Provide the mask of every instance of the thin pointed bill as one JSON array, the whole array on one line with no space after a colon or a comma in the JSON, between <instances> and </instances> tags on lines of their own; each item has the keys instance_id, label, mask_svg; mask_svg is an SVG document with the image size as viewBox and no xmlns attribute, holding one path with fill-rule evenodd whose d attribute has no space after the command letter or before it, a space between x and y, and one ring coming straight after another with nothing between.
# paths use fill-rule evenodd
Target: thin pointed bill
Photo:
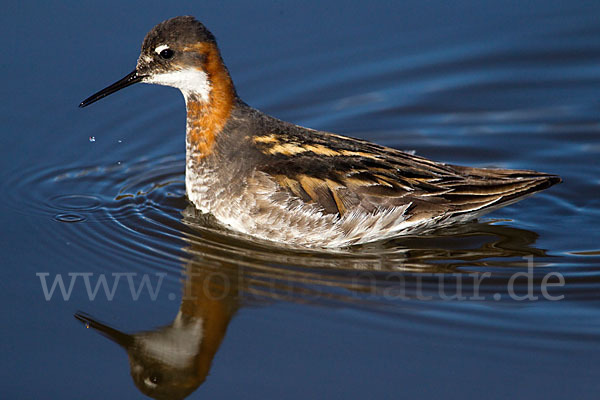
<instances>
[{"instance_id":1,"label":"thin pointed bill","mask_svg":"<svg viewBox=\"0 0 600 400\"><path fill-rule=\"evenodd\" d=\"M117 330L108 326L100 322L95 320L88 315L80 312L77 312L74 316L75 318L85 324L87 328L92 328L108 338L122 346L127 349L132 346L134 341L132 336Z\"/></svg>"},{"instance_id":2,"label":"thin pointed bill","mask_svg":"<svg viewBox=\"0 0 600 400\"><path fill-rule=\"evenodd\" d=\"M134 70L122 79L103 89L89 97L80 103L78 107L85 107L115 92L119 90L139 82L145 77L138 74L137 70Z\"/></svg>"}]
</instances>

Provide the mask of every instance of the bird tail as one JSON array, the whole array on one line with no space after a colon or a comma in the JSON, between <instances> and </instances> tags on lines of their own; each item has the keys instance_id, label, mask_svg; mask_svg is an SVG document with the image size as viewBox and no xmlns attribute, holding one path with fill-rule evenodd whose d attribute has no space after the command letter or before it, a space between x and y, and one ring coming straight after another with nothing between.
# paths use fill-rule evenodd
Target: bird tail
<instances>
[{"instance_id":1,"label":"bird tail","mask_svg":"<svg viewBox=\"0 0 600 400\"><path fill-rule=\"evenodd\" d=\"M527 170L494 169L453 166L460 174L464 176L465 180L459 183L449 192L444 195L453 206L453 214L475 213L479 216L516 202L561 182L560 176Z\"/></svg>"}]
</instances>

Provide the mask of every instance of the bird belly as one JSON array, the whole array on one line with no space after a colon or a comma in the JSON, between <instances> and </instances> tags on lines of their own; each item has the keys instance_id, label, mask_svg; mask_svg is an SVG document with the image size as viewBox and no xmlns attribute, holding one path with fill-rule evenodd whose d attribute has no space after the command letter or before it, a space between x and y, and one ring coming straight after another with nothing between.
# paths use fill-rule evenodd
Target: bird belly
<instances>
[{"instance_id":1,"label":"bird belly","mask_svg":"<svg viewBox=\"0 0 600 400\"><path fill-rule=\"evenodd\" d=\"M188 198L200 212L212 214L220 223L229 229L265 240L299 246L336 248L365 243L397 236L415 230L423 221L409 221L405 212L411 204L373 212L358 210L351 211L342 216L326 213L316 205L306 203L295 197L282 194L278 189L277 184L264 176L255 175L244 180L243 184L227 185L220 179L215 178L216 172L194 168L186 171L186 186Z\"/></svg>"}]
</instances>

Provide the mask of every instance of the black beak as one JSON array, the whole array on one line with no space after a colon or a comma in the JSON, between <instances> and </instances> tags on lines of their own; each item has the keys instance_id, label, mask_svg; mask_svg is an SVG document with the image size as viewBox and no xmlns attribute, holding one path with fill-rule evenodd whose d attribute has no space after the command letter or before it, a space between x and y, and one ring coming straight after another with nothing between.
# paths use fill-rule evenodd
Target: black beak
<instances>
[{"instance_id":1,"label":"black beak","mask_svg":"<svg viewBox=\"0 0 600 400\"><path fill-rule=\"evenodd\" d=\"M108 326L100 322L93 319L88 315L80 312L74 313L74 317L85 324L87 328L93 328L100 333L113 341L117 343L126 349L128 349L132 346L134 341L133 336L126 334Z\"/></svg>"},{"instance_id":2,"label":"black beak","mask_svg":"<svg viewBox=\"0 0 600 400\"><path fill-rule=\"evenodd\" d=\"M119 90L141 81L145 77L138 74L137 70L135 70L120 80L105 88L94 94L83 101L79 105L80 108L85 107L115 92Z\"/></svg>"}]
</instances>

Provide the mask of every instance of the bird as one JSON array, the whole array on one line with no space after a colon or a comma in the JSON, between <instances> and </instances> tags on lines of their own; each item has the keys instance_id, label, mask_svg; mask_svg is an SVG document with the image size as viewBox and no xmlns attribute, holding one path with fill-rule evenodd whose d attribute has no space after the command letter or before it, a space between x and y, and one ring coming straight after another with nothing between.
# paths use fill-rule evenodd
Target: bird
<instances>
[{"instance_id":1,"label":"bird","mask_svg":"<svg viewBox=\"0 0 600 400\"><path fill-rule=\"evenodd\" d=\"M343 248L410 235L418 235L450 225L477 218L561 182L557 175L525 170L469 167L434 161L420 156L360 139L303 127L276 118L247 105L238 95L230 74L223 60L214 35L193 16L179 16L161 22L149 31L143 41L135 69L120 80L84 100L79 106L85 107L119 90L139 82L175 87L183 93L186 106L186 146L185 181L187 198L199 212L212 215L222 227L249 237L285 245L312 248Z\"/></svg>"}]
</instances>

